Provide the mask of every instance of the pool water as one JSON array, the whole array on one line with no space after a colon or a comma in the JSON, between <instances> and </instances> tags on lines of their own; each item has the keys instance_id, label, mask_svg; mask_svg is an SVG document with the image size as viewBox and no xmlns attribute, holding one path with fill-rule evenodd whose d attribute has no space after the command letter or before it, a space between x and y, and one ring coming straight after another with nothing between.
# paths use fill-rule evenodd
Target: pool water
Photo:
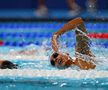
<instances>
[{"instance_id":1,"label":"pool water","mask_svg":"<svg viewBox=\"0 0 108 90\"><path fill-rule=\"evenodd\" d=\"M56 23L58 22L51 23L45 22L47 23L1 23L0 26L0 38L4 41L4 45L0 47L0 58L3 59L12 61L14 63L18 64L18 69L8 70L10 69L0 70L0 90L51 90L56 90L54 89L61 90L107 90L108 86L108 64L107 66L108 60L107 61L108 55L107 56L108 51L108 40L106 39L91 39L91 49L94 54L96 57L96 62L95 62L97 66L96 69L92 70L81 70L78 68L74 66L70 67L66 69L61 69L61 70L51 66L49 61L49 57L52 52L51 47L51 42L50 40L53 33L54 32L60 28L64 23ZM74 54L75 38L71 36L75 35L74 32L69 32L60 37L60 39L61 51L70 53L70 56L74 57ZM87 27L89 33L93 32L97 33L102 32L100 33L106 32L107 34L108 30L107 23L86 23L86 27ZM14 52L24 50L32 50L30 49L34 49L38 52L32 55L20 54L15 54L11 53ZM69 38L70 37L71 37L73 38ZM69 39L67 40L68 37ZM71 44L69 43L72 42Z\"/></svg>"}]
</instances>

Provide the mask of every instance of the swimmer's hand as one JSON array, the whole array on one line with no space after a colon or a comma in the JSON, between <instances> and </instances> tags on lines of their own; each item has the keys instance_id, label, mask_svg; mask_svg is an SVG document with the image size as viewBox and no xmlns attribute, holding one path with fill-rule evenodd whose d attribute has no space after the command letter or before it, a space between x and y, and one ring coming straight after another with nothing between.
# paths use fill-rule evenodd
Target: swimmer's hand
<instances>
[{"instance_id":1,"label":"swimmer's hand","mask_svg":"<svg viewBox=\"0 0 108 90\"><path fill-rule=\"evenodd\" d=\"M52 40L52 47L54 51L54 52L58 52L58 46L57 39L57 35L53 35Z\"/></svg>"},{"instance_id":2,"label":"swimmer's hand","mask_svg":"<svg viewBox=\"0 0 108 90\"><path fill-rule=\"evenodd\" d=\"M94 69L96 66L93 62L89 61L86 61L82 59L78 58L76 58L75 65L76 65L82 69L86 70L90 69Z\"/></svg>"}]
</instances>

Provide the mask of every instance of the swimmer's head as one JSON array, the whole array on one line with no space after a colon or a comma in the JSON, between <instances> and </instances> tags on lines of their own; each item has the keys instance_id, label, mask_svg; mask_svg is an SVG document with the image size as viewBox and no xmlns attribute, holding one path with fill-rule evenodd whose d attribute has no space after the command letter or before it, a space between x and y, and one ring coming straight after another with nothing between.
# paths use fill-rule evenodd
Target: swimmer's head
<instances>
[{"instance_id":1,"label":"swimmer's head","mask_svg":"<svg viewBox=\"0 0 108 90\"><path fill-rule=\"evenodd\" d=\"M12 63L12 62L5 60L7 61L3 61L1 64L0 68L3 69L17 69L17 67L18 65Z\"/></svg>"},{"instance_id":2,"label":"swimmer's head","mask_svg":"<svg viewBox=\"0 0 108 90\"><path fill-rule=\"evenodd\" d=\"M50 58L50 62L52 66L55 66L59 68L65 68L71 66L72 62L72 60L70 56L68 55L70 54L64 53L53 53Z\"/></svg>"}]
</instances>

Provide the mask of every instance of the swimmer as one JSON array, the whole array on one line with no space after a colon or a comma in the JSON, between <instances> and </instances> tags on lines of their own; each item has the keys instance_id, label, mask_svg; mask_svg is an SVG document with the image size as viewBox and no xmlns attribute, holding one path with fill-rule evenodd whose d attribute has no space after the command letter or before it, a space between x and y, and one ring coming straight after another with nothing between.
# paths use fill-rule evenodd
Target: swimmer
<instances>
[{"instance_id":1,"label":"swimmer","mask_svg":"<svg viewBox=\"0 0 108 90\"><path fill-rule=\"evenodd\" d=\"M50 48L45 46L46 45L42 45L40 48L36 49L35 47L37 46L31 45L27 47L30 47L24 50L17 51L13 50L8 53L8 54L13 56L22 55L28 55L26 56L30 55L34 55L35 57L36 53L38 55L44 53L49 50L50 50ZM0 69L17 69L18 67L18 65L11 62L12 61L4 60L0 60ZM42 52L39 51L43 50L42 51Z\"/></svg>"},{"instance_id":2,"label":"swimmer","mask_svg":"<svg viewBox=\"0 0 108 90\"><path fill-rule=\"evenodd\" d=\"M65 24L62 28L53 34L52 39L52 48L54 52L53 53L50 58L50 62L52 66L55 66L59 68L64 68L69 67L73 65L75 65L82 69L86 70L91 69L93 69L97 66L94 63L95 59L93 58L95 57L90 50L89 43L89 38L87 36L87 31L84 25L84 21L80 18L75 18L77 19L74 19ZM66 53L59 52L59 48L57 40L59 36L70 30L75 30L76 35L76 39L75 54L75 59L73 59L68 55L70 54Z\"/></svg>"},{"instance_id":3,"label":"swimmer","mask_svg":"<svg viewBox=\"0 0 108 90\"><path fill-rule=\"evenodd\" d=\"M13 51L9 52L9 54L14 55L34 55L39 51L32 49L34 50L29 49L31 50L25 50L17 51Z\"/></svg>"},{"instance_id":4,"label":"swimmer","mask_svg":"<svg viewBox=\"0 0 108 90\"><path fill-rule=\"evenodd\" d=\"M0 69L17 69L17 65L12 63L12 62L5 60L0 60Z\"/></svg>"},{"instance_id":5,"label":"swimmer","mask_svg":"<svg viewBox=\"0 0 108 90\"><path fill-rule=\"evenodd\" d=\"M43 45L37 48L36 47L36 46L32 44L32 45L27 46L25 47L26 49L18 51L14 50L10 51L9 54L12 55L38 55L43 53L47 53L45 52L50 50L52 49L48 47L44 45ZM27 47L28 47L28 48L27 49ZM41 52L40 53L40 51L41 51Z\"/></svg>"}]
</instances>

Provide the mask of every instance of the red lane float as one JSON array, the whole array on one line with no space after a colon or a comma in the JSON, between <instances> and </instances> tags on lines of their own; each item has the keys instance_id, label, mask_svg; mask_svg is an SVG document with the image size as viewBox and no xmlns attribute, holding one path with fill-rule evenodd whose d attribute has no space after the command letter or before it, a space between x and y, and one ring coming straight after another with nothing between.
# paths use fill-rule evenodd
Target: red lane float
<instances>
[{"instance_id":1,"label":"red lane float","mask_svg":"<svg viewBox=\"0 0 108 90\"><path fill-rule=\"evenodd\" d=\"M0 41L0 45L1 47L4 43L1 39Z\"/></svg>"},{"instance_id":2,"label":"red lane float","mask_svg":"<svg viewBox=\"0 0 108 90\"><path fill-rule=\"evenodd\" d=\"M108 33L90 33L87 35L91 38L97 38L104 39L108 39Z\"/></svg>"}]
</instances>

